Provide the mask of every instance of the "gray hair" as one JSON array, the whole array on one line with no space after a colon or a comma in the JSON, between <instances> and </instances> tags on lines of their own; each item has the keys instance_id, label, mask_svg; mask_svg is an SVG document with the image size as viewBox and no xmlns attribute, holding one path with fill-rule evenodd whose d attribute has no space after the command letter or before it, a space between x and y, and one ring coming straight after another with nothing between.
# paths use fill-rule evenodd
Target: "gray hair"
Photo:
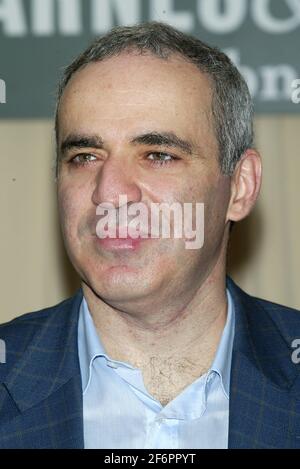
<instances>
[{"instance_id":1,"label":"gray hair","mask_svg":"<svg viewBox=\"0 0 300 469\"><path fill-rule=\"evenodd\" d=\"M56 132L56 138L58 142L58 113L60 100L66 86L74 73L93 62L98 62L111 57L116 56L125 51L137 51L141 53L150 53L162 59L167 59L172 54L178 54L195 65L210 78L213 93L212 102L212 112L216 136L219 148L219 159L222 172L227 175L231 175L237 162L245 151L253 146L253 105L247 84L238 70L228 57L217 48L212 47L192 36L183 33L166 24L157 22L149 22L132 26L116 27L111 30L105 35L97 39L65 69L58 91L55 128Z\"/></svg>"}]
</instances>

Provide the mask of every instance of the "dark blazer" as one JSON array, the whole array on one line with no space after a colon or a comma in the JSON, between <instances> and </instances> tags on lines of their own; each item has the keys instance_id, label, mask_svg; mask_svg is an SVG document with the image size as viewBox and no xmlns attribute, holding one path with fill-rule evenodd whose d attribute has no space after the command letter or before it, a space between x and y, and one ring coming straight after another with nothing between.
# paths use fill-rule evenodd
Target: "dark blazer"
<instances>
[{"instance_id":1,"label":"dark blazer","mask_svg":"<svg viewBox=\"0 0 300 469\"><path fill-rule=\"evenodd\" d=\"M83 292L79 290L74 297L65 301L54 307L24 315L0 327L0 339L5 340L7 356L5 364L0 364L0 448L83 448L83 415L81 379L77 345L77 329L79 309ZM247 295L228 278L227 283L235 305L236 322L231 373L229 422L229 448L300 448L300 365L294 364L291 357L293 350L291 344L293 340L300 337L300 312Z\"/></svg>"}]
</instances>

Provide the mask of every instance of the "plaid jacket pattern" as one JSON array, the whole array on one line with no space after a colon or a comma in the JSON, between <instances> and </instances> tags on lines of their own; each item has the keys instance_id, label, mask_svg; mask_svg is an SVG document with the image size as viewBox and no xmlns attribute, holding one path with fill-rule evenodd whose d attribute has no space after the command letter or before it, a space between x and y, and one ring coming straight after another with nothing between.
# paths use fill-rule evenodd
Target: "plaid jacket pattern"
<instances>
[{"instance_id":1,"label":"plaid jacket pattern","mask_svg":"<svg viewBox=\"0 0 300 469\"><path fill-rule=\"evenodd\" d=\"M6 343L6 363L0 363L0 448L83 448L83 412L81 379L77 343L77 332L79 309L83 292L79 290L73 297L54 307L21 316L0 326L0 338ZM294 339L300 338L300 312L247 295L228 278L226 282L234 301L236 320L231 372L228 448L300 448L300 365L293 362L292 357L293 349L291 345Z\"/></svg>"}]
</instances>

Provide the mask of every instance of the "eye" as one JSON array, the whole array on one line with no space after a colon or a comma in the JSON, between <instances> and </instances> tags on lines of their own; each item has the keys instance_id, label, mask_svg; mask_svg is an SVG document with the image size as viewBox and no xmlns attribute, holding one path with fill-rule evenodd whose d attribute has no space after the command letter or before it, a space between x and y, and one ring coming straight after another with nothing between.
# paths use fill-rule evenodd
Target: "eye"
<instances>
[{"instance_id":1,"label":"eye","mask_svg":"<svg viewBox=\"0 0 300 469\"><path fill-rule=\"evenodd\" d=\"M96 156L92 154L81 153L79 154L78 154L70 160L70 163L77 166L82 166L90 163L97 160L97 158Z\"/></svg>"},{"instance_id":2,"label":"eye","mask_svg":"<svg viewBox=\"0 0 300 469\"><path fill-rule=\"evenodd\" d=\"M162 166L171 164L175 161L180 159L176 157L167 153L161 152L152 152L147 155L147 159L150 160L152 166Z\"/></svg>"}]
</instances>

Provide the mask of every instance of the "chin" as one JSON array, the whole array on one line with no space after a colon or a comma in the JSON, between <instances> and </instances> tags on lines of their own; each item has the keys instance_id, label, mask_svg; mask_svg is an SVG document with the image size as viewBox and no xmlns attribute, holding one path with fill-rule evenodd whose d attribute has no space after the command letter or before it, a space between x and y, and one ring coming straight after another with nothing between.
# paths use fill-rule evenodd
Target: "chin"
<instances>
[{"instance_id":1,"label":"chin","mask_svg":"<svg viewBox=\"0 0 300 469\"><path fill-rule=\"evenodd\" d=\"M118 266L114 267L111 267L96 273L90 273L84 277L88 280L85 282L90 289L100 298L107 302L125 302L132 301L153 294L155 290L155 286L149 280L145 274L141 275L141 272L128 266Z\"/></svg>"}]
</instances>

